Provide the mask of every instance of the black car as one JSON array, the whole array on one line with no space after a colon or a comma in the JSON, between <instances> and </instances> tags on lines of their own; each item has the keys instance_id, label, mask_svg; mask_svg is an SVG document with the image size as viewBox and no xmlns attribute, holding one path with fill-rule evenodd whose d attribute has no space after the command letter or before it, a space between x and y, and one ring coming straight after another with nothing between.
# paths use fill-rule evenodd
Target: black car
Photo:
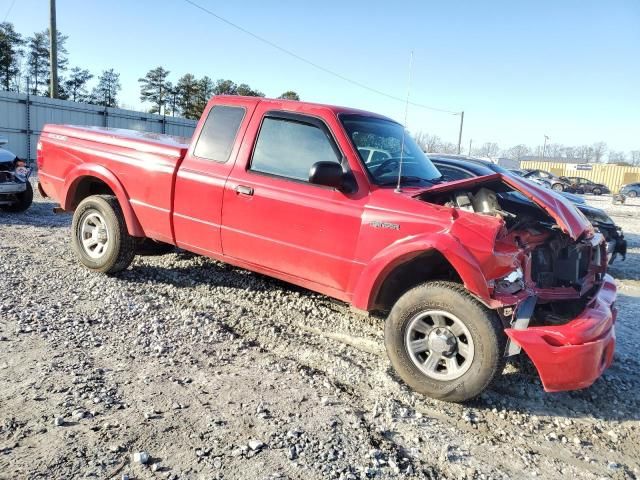
<instances>
[{"instance_id":1,"label":"black car","mask_svg":"<svg viewBox=\"0 0 640 480\"><path fill-rule=\"evenodd\" d=\"M447 181L452 181L497 173L516 177L517 174L491 162L471 157L452 155L429 155L430 159ZM565 192L555 192L571 201L583 213L596 229L604 235L607 242L607 252L610 256L610 264L619 255L624 259L626 258L627 244L622 231L603 210L587 205L581 197ZM521 201L531 203L530 200L516 193Z\"/></svg>"},{"instance_id":2,"label":"black car","mask_svg":"<svg viewBox=\"0 0 640 480\"><path fill-rule=\"evenodd\" d=\"M570 183L577 193L581 194L585 194L585 193L597 195L607 194L611 193L610 189L605 185L601 183L597 183L585 178L581 177L561 177L565 180Z\"/></svg>"}]
</instances>

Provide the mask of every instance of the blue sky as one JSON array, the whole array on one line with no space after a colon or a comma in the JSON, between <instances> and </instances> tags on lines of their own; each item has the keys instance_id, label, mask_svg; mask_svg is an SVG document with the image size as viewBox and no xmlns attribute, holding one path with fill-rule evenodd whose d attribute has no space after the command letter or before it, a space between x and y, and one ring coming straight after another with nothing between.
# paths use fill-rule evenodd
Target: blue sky
<instances>
[{"instance_id":1,"label":"blue sky","mask_svg":"<svg viewBox=\"0 0 640 480\"><path fill-rule=\"evenodd\" d=\"M220 15L323 66L375 88L402 97L406 92L409 51L414 51L412 100L452 111L465 110L464 145L493 141L505 148L521 143L538 146L546 133L555 144L578 145L603 140L616 150L640 150L640 0L576 1L432 1L326 0L322 2L246 0L238 1L193 0ZM305 100L344 105L372 110L403 121L404 105L337 79L259 42L191 6L183 0L58 0L58 28L69 37L70 66L78 65L97 73L111 66L121 73L122 86L121 103L140 108L138 78L159 64L169 69L173 81L186 72L248 83L272 97L292 88ZM457 143L459 117L411 107L407 124L412 131L425 131ZM25 35L46 28L48 21L48 0L17 0L7 18ZM0 20L13 1L0 0Z\"/></svg>"}]
</instances>

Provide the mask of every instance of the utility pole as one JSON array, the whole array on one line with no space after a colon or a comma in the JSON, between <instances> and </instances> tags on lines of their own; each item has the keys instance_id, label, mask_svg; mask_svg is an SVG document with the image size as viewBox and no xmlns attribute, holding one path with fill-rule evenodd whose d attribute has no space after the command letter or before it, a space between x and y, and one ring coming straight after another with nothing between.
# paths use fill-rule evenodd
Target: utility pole
<instances>
[{"instance_id":1,"label":"utility pole","mask_svg":"<svg viewBox=\"0 0 640 480\"><path fill-rule=\"evenodd\" d=\"M464 111L463 111L461 112L460 113L460 122L459 135L457 153L460 154L461 152L461 146L462 136L464 117Z\"/></svg>"},{"instance_id":2,"label":"utility pole","mask_svg":"<svg viewBox=\"0 0 640 480\"><path fill-rule=\"evenodd\" d=\"M542 154L542 161L544 161L546 148L546 145L549 138L547 135L544 135L544 142Z\"/></svg>"},{"instance_id":3,"label":"utility pole","mask_svg":"<svg viewBox=\"0 0 640 480\"><path fill-rule=\"evenodd\" d=\"M472 139L470 139L469 142L469 147L468 156L471 156L472 144Z\"/></svg>"},{"instance_id":4,"label":"utility pole","mask_svg":"<svg viewBox=\"0 0 640 480\"><path fill-rule=\"evenodd\" d=\"M50 0L50 25L49 29L50 39L50 98L58 98L58 71L57 48L57 39L56 16L56 5L55 0Z\"/></svg>"}]
</instances>

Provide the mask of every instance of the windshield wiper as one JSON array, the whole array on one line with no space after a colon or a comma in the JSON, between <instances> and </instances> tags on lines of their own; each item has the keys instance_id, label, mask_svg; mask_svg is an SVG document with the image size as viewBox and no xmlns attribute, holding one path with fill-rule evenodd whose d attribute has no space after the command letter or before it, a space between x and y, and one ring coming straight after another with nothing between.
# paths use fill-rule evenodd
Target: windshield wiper
<instances>
[{"instance_id":1,"label":"windshield wiper","mask_svg":"<svg viewBox=\"0 0 640 480\"><path fill-rule=\"evenodd\" d=\"M441 178L431 180L420 177L414 176L404 176L404 175L400 177L400 182L401 184L405 183L426 182L433 185L439 182ZM397 176L396 179L385 182L378 184L381 186L390 186L397 185L398 181Z\"/></svg>"}]
</instances>

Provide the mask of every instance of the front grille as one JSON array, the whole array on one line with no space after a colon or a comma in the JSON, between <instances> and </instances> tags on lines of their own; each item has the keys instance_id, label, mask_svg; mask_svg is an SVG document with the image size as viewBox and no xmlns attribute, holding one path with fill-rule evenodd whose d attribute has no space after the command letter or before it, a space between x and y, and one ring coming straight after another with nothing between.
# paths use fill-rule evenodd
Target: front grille
<instances>
[{"instance_id":1,"label":"front grille","mask_svg":"<svg viewBox=\"0 0 640 480\"><path fill-rule=\"evenodd\" d=\"M540 246L533 250L532 255L532 272L531 276L533 280L539 288L549 288L565 286L579 286L583 278L587 275L592 258L592 249L590 245L586 244L572 244L556 250L552 249L549 245Z\"/></svg>"}]
</instances>

